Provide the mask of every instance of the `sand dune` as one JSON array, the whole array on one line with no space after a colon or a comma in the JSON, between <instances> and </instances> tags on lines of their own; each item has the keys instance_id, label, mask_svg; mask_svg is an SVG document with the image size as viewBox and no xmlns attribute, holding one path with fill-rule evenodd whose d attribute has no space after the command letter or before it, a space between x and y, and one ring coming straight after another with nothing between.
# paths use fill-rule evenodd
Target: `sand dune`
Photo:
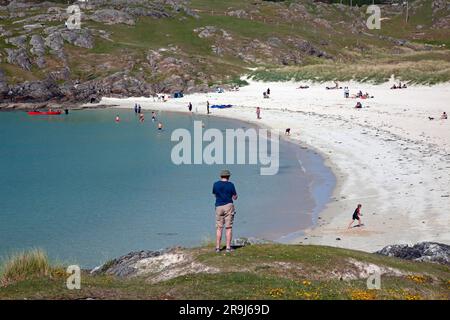
<instances>
[{"instance_id":1,"label":"sand dune","mask_svg":"<svg viewBox=\"0 0 450 320\"><path fill-rule=\"evenodd\" d=\"M450 120L438 120L443 111L450 112L450 84L431 86L416 86L398 90L389 90L390 84L376 85L352 83L339 83L342 87L349 86L351 95L361 90L375 97L365 100L344 98L343 90L325 90L325 85L307 83L310 89L297 89L300 83L269 83L251 82L249 86L243 87L237 92L195 94L179 99L171 99L167 102L155 102L150 98L132 98L126 99L104 98L101 103L130 108L137 102L145 109L156 109L187 112L187 102L192 102L194 111L205 114L207 99L212 104L234 104L233 109L210 109L214 115L256 122L262 125L282 131L291 127L291 139L320 152L337 177L338 183L331 202L321 214L316 227L307 231L305 236L299 236L289 240L294 243L324 244L368 251L374 251L388 244L401 243L411 243L428 240L450 243ZM346 230L356 204L361 202L364 227ZM261 107L262 120L256 120L256 106ZM271 89L270 99L263 99L263 90ZM353 108L358 100L364 105L362 109Z\"/></svg>"}]
</instances>

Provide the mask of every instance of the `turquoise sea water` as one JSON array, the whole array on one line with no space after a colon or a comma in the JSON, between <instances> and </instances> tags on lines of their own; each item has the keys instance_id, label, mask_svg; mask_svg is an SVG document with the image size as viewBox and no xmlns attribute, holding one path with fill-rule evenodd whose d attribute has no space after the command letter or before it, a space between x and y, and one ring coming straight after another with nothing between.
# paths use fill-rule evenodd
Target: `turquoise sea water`
<instances>
[{"instance_id":1,"label":"turquoise sea water","mask_svg":"<svg viewBox=\"0 0 450 320\"><path fill-rule=\"evenodd\" d=\"M174 142L170 141L172 130L179 128L193 130L193 120L203 120L207 128L248 128L247 123L210 117L197 117L161 111L157 116L164 124L164 132L159 132L147 112L145 122L140 124L132 110L79 110L66 115L47 117L32 117L23 112L0 112L0 256L34 247L44 248L53 260L68 263L77 263L85 267L92 267L133 250L156 249L177 245L192 246L214 238L214 199L211 193L212 186L221 168L230 168L239 195L234 232L234 236L252 236L276 239L311 225L315 215L329 199L335 182L332 173L324 166L321 158L313 152L284 141L280 145L280 172L274 176L260 176L258 165L173 165L170 156ZM122 120L118 125L114 121L115 114L119 114Z\"/></svg>"}]
</instances>

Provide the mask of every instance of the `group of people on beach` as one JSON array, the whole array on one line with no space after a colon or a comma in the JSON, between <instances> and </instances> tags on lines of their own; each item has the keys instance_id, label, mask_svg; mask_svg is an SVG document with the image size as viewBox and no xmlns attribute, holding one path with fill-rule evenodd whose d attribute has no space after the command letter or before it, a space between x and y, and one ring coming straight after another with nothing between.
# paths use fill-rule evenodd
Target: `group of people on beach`
<instances>
[{"instance_id":1,"label":"group of people on beach","mask_svg":"<svg viewBox=\"0 0 450 320\"><path fill-rule=\"evenodd\" d=\"M445 111L441 114L440 119L443 120L447 120L448 118L448 116L446 112ZM429 120L433 120L436 118L432 117L429 116L428 118Z\"/></svg>"},{"instance_id":2,"label":"group of people on beach","mask_svg":"<svg viewBox=\"0 0 450 320\"><path fill-rule=\"evenodd\" d=\"M267 90L263 92L263 98L268 99L266 98L270 98L270 91L271 93L270 88L267 89Z\"/></svg>"},{"instance_id":3,"label":"group of people on beach","mask_svg":"<svg viewBox=\"0 0 450 320\"><path fill-rule=\"evenodd\" d=\"M402 84L400 81L398 85L394 84L393 85L390 89L403 89L407 88L407 85L405 84L402 85Z\"/></svg>"}]
</instances>

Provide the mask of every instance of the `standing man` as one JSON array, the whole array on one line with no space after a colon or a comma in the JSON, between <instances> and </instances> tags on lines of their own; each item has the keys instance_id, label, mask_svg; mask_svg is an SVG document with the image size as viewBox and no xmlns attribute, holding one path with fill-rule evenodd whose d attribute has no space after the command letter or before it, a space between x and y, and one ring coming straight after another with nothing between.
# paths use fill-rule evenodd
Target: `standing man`
<instances>
[{"instance_id":1,"label":"standing man","mask_svg":"<svg viewBox=\"0 0 450 320\"><path fill-rule=\"evenodd\" d=\"M210 104L208 100L207 103L207 114L210 114Z\"/></svg>"},{"instance_id":2,"label":"standing man","mask_svg":"<svg viewBox=\"0 0 450 320\"><path fill-rule=\"evenodd\" d=\"M189 102L188 107L189 112L192 112L192 106L191 102Z\"/></svg>"},{"instance_id":3,"label":"standing man","mask_svg":"<svg viewBox=\"0 0 450 320\"><path fill-rule=\"evenodd\" d=\"M235 187L233 183L229 181L231 174L229 170L222 170L220 174L220 180L214 183L212 192L215 196L216 200L215 202L216 218L216 253L220 253L220 247L223 227L225 226L226 232L226 253L232 252L231 251L232 228L234 219L235 211L233 200L237 200L237 195Z\"/></svg>"}]
</instances>

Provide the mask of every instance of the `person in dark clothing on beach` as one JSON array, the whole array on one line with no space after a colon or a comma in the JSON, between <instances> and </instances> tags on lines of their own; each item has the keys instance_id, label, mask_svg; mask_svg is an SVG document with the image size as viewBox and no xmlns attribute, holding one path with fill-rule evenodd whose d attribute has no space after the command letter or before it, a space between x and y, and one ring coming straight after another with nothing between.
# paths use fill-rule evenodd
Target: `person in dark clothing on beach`
<instances>
[{"instance_id":1,"label":"person in dark clothing on beach","mask_svg":"<svg viewBox=\"0 0 450 320\"><path fill-rule=\"evenodd\" d=\"M138 113L138 107L137 103L135 103L134 110L135 113Z\"/></svg>"},{"instance_id":2,"label":"person in dark clothing on beach","mask_svg":"<svg viewBox=\"0 0 450 320\"><path fill-rule=\"evenodd\" d=\"M362 225L361 219L360 217L362 216L361 211L362 205L360 204L358 204L357 207L354 212L352 217L352 221L350 223L348 227L348 229L350 229L352 225L355 220L358 220L358 224L357 227L361 227Z\"/></svg>"},{"instance_id":3,"label":"person in dark clothing on beach","mask_svg":"<svg viewBox=\"0 0 450 320\"><path fill-rule=\"evenodd\" d=\"M226 233L226 251L227 253L231 252L232 226L233 226L235 211L233 200L237 200L237 193L234 184L229 181L231 174L229 170L222 170L220 174L220 180L214 183L212 192L216 199L215 203L216 221L216 253L220 253L220 248L223 228L225 225Z\"/></svg>"},{"instance_id":4,"label":"person in dark clothing on beach","mask_svg":"<svg viewBox=\"0 0 450 320\"><path fill-rule=\"evenodd\" d=\"M208 100L207 103L207 114L210 114L210 104Z\"/></svg>"},{"instance_id":5,"label":"person in dark clothing on beach","mask_svg":"<svg viewBox=\"0 0 450 320\"><path fill-rule=\"evenodd\" d=\"M191 102L189 102L188 107L189 111L192 112L192 106Z\"/></svg>"},{"instance_id":6,"label":"person in dark clothing on beach","mask_svg":"<svg viewBox=\"0 0 450 320\"><path fill-rule=\"evenodd\" d=\"M141 114L141 107L142 106L138 105L138 113Z\"/></svg>"}]
</instances>

